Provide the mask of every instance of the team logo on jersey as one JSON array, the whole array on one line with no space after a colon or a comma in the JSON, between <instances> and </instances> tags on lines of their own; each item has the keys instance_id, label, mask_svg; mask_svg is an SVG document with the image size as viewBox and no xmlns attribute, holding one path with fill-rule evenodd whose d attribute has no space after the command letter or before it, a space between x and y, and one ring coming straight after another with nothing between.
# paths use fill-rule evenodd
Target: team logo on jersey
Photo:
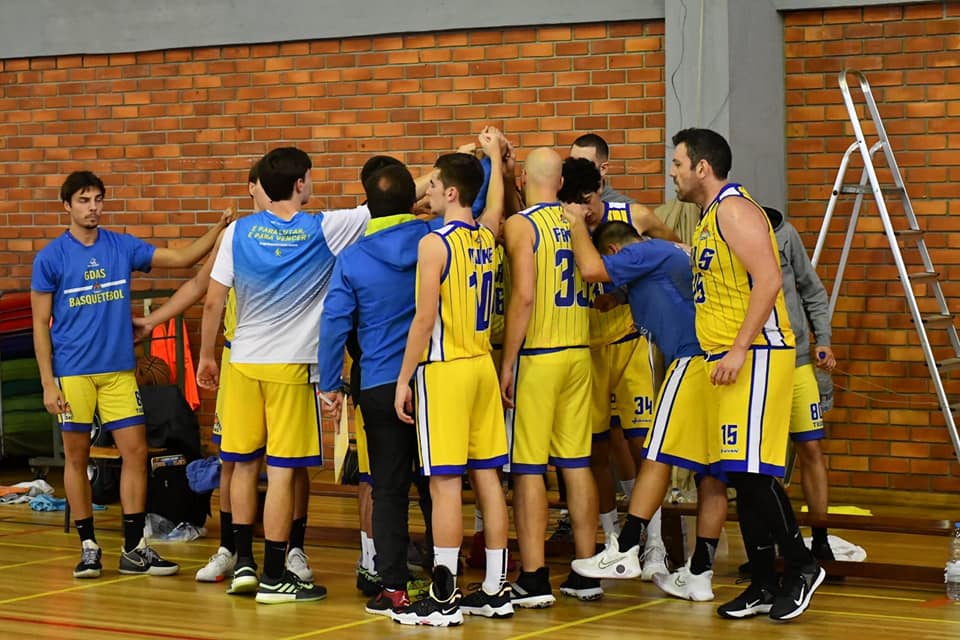
<instances>
[{"instance_id":1,"label":"team logo on jersey","mask_svg":"<svg viewBox=\"0 0 960 640\"><path fill-rule=\"evenodd\" d=\"M95 257L92 257L88 263L87 267L90 268L95 268L99 267L99 263L97 261Z\"/></svg>"},{"instance_id":2,"label":"team logo on jersey","mask_svg":"<svg viewBox=\"0 0 960 640\"><path fill-rule=\"evenodd\" d=\"M701 241L705 241L709 239L710 238L710 234L709 230L705 230L703 231L702 231L699 237L700 242Z\"/></svg>"}]
</instances>

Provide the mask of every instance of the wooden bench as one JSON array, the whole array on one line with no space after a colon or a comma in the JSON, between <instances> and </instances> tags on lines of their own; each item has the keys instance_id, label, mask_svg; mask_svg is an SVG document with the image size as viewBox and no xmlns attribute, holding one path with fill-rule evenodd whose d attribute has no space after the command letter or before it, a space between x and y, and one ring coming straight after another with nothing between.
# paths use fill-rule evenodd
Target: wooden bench
<instances>
[{"instance_id":1,"label":"wooden bench","mask_svg":"<svg viewBox=\"0 0 960 640\"><path fill-rule=\"evenodd\" d=\"M816 518L808 513L796 513L800 526L822 527L839 530L855 530L887 533L944 536L950 535L953 530L953 521L887 516L866 516L831 514L823 518ZM864 561L860 562L835 561L822 563L829 576L874 578L889 580L925 582L941 582L943 578L943 567L925 567ZM694 503L674 504L664 504L662 511L662 533L667 552L674 566L682 566L685 562L685 550L683 542L682 516L696 516L698 506ZM736 511L730 510L727 516L727 521L737 521Z\"/></svg>"}]
</instances>

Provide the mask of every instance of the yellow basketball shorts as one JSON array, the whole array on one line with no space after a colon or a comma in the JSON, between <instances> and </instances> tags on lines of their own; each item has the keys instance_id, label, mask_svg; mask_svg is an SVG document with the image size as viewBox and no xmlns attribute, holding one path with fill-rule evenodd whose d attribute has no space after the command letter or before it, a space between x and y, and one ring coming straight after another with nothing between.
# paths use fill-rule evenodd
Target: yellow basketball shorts
<instances>
[{"instance_id":1,"label":"yellow basketball shorts","mask_svg":"<svg viewBox=\"0 0 960 640\"><path fill-rule=\"evenodd\" d=\"M224 346L221 359L219 384L217 392L213 427L212 429L211 442L219 447L222 440L223 424L220 418L222 414L223 408L224 389L229 385L229 379L232 368L228 366L230 362L230 350L229 341L226 341Z\"/></svg>"},{"instance_id":2,"label":"yellow basketball shorts","mask_svg":"<svg viewBox=\"0 0 960 640\"><path fill-rule=\"evenodd\" d=\"M514 372L514 395L515 409L507 409L507 431L510 448L510 472L525 474L541 474L546 472L548 463L560 468L580 468L589 466L591 447L590 413L591 409L591 364L589 351L586 347L519 355Z\"/></svg>"},{"instance_id":3,"label":"yellow basketball shorts","mask_svg":"<svg viewBox=\"0 0 960 640\"><path fill-rule=\"evenodd\" d=\"M98 412L103 429L110 431L122 428L145 425L145 421L142 403L134 372L132 370L80 376L66 376L58 378L57 382L68 407L68 411L57 416L62 431L79 432L90 432L92 428L94 413Z\"/></svg>"},{"instance_id":4,"label":"yellow basketball shorts","mask_svg":"<svg viewBox=\"0 0 960 640\"><path fill-rule=\"evenodd\" d=\"M653 420L655 395L653 384L653 370L650 358L649 343L645 337L637 333L622 340L590 351L592 370L592 396L591 419L593 440L609 438L610 426L620 426L627 438L645 438Z\"/></svg>"},{"instance_id":5,"label":"yellow basketball shorts","mask_svg":"<svg viewBox=\"0 0 960 640\"><path fill-rule=\"evenodd\" d=\"M644 446L644 458L669 465L681 467L699 473L708 473L710 466L710 442L711 430L703 407L705 390L709 385L706 362L703 356L680 357L670 364L658 397L653 425L648 434Z\"/></svg>"},{"instance_id":6,"label":"yellow basketball shorts","mask_svg":"<svg viewBox=\"0 0 960 640\"><path fill-rule=\"evenodd\" d=\"M267 465L285 467L306 467L323 464L318 399L314 385L307 382L307 365L229 364L229 383L222 391L223 396L221 421L229 427L223 430L221 444L221 458L226 461L241 462L258 459L265 454Z\"/></svg>"},{"instance_id":7,"label":"yellow basketball shorts","mask_svg":"<svg viewBox=\"0 0 960 640\"><path fill-rule=\"evenodd\" d=\"M372 479L370 473L370 468L367 441L361 408L357 404L354 414L355 441L358 460L359 481L365 483L372 485Z\"/></svg>"},{"instance_id":8,"label":"yellow basketball shorts","mask_svg":"<svg viewBox=\"0 0 960 640\"><path fill-rule=\"evenodd\" d=\"M790 438L794 441L822 440L825 436L824 425L820 409L820 396L813 363L806 364L796 367L794 381L792 411L790 425Z\"/></svg>"},{"instance_id":9,"label":"yellow basketball shorts","mask_svg":"<svg viewBox=\"0 0 960 640\"><path fill-rule=\"evenodd\" d=\"M425 363L418 366L415 375L414 401L420 462L423 475L461 475L466 469L487 469L503 467L507 462L507 441L498 378L489 354L476 357Z\"/></svg>"},{"instance_id":10,"label":"yellow basketball shorts","mask_svg":"<svg viewBox=\"0 0 960 640\"><path fill-rule=\"evenodd\" d=\"M795 366L795 348L761 348L755 347L749 350L735 383L731 385L707 385L706 404L710 421L711 437L711 473L747 472L782 477L784 473L787 443L792 405L784 400L792 397ZM709 357L707 368L709 376L722 354Z\"/></svg>"}]
</instances>

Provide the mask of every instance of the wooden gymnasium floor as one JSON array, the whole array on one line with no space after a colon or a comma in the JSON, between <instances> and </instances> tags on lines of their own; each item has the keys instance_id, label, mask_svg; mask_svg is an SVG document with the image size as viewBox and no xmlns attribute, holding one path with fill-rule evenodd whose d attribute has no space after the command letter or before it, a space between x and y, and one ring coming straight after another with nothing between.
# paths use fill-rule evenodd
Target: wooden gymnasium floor
<instances>
[{"instance_id":1,"label":"wooden gymnasium floor","mask_svg":"<svg viewBox=\"0 0 960 640\"><path fill-rule=\"evenodd\" d=\"M62 533L62 512L39 513L22 506L0 506L0 638L164 639L325 638L439 637L484 640L539 637L552 640L611 638L623 632L650 638L872 638L960 638L960 605L945 601L942 584L884 583L850 579L844 584L824 584L806 615L789 624L776 624L763 617L744 621L727 621L715 616L714 607L744 587L735 583L736 567L744 558L736 525L728 525L718 558L714 586L718 600L713 603L693 603L665 598L654 585L635 581L605 583L606 598L596 603L581 603L562 597L552 609L520 611L510 620L467 619L465 626L445 630L402 626L363 612L364 599L355 589L356 535L318 546L307 543L312 566L330 594L324 602L273 606L256 605L252 598L225 596L223 584L198 584L192 576L218 545L215 521L207 538L189 543L156 544L164 555L181 563L182 575L171 578L119 575L116 571L121 522L117 505L97 514L98 538L104 549L104 575L98 580L73 580L70 571L79 558L77 535ZM849 532L835 532L865 547L871 559L879 561L939 565L946 559L947 538ZM356 519L355 501L347 498L314 497L310 508L311 527L352 527ZM29 479L29 470L0 472L0 485ZM563 579L568 568L558 561L550 566L555 590ZM483 579L476 571L469 571L461 586ZM58 475L48 478L62 496ZM465 527L472 527L472 515L465 517ZM926 517L943 517L941 513L925 513ZM323 533L312 538L338 538Z\"/></svg>"}]
</instances>

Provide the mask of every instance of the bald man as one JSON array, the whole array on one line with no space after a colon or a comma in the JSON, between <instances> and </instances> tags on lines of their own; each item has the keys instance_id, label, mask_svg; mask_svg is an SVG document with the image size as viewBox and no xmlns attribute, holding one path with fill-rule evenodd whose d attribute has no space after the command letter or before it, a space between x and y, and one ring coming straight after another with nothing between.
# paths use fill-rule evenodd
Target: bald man
<instances>
[{"instance_id":1,"label":"bald man","mask_svg":"<svg viewBox=\"0 0 960 640\"><path fill-rule=\"evenodd\" d=\"M511 277L509 299L506 312L500 388L507 411L508 438L511 443L510 467L514 480L515 521L521 557L521 574L513 586L515 607L543 608L555 603L544 558L544 543L547 521L547 500L543 476L549 463L560 469L567 484L567 500L573 527L577 559L591 556L595 549L598 518L597 494L590 468L591 433L590 420L591 364L589 350L589 288L576 266L570 240L570 230L557 196L562 180L562 159L554 150L542 147L529 153L522 176L527 203L538 203L508 219L505 225L505 245ZM604 595L598 580L582 577L571 571L560 592L584 600L596 600Z\"/></svg>"}]
</instances>

